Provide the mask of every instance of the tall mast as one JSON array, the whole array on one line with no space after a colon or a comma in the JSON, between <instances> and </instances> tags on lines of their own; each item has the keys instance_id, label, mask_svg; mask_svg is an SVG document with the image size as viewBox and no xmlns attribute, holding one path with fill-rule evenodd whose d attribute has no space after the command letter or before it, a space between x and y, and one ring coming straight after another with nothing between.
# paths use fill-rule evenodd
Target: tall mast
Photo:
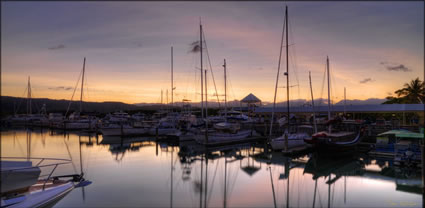
<instances>
[{"instance_id":1,"label":"tall mast","mask_svg":"<svg viewBox=\"0 0 425 208\"><path fill-rule=\"evenodd\" d=\"M283 41L285 26L285 20L282 28L282 32L280 48L279 60L278 64L278 68L276 78L276 83L275 88L274 99L272 111L270 125L269 136L269 140L271 140L272 132L273 127L274 115L276 104L276 100L278 85L280 71L281 63L282 49Z\"/></svg>"},{"instance_id":2,"label":"tall mast","mask_svg":"<svg viewBox=\"0 0 425 208\"><path fill-rule=\"evenodd\" d=\"M288 39L288 10L287 5L285 10L286 28L286 67L287 85L287 118L288 134L286 134L285 139L285 152L288 148L288 137L290 125L290 120L289 101L289 60L288 55L289 50Z\"/></svg>"},{"instance_id":3,"label":"tall mast","mask_svg":"<svg viewBox=\"0 0 425 208\"><path fill-rule=\"evenodd\" d=\"M85 66L86 58L84 57L83 65L83 69L82 80L81 87L80 102L80 114L82 111L82 106L83 90L84 82Z\"/></svg>"},{"instance_id":4,"label":"tall mast","mask_svg":"<svg viewBox=\"0 0 425 208\"><path fill-rule=\"evenodd\" d=\"M316 116L315 118L314 103L313 93L312 86L311 77L311 73L309 70L309 77L310 85L311 95L312 103L313 117L313 121L315 133L317 133Z\"/></svg>"},{"instance_id":5,"label":"tall mast","mask_svg":"<svg viewBox=\"0 0 425 208\"><path fill-rule=\"evenodd\" d=\"M225 120L227 123L227 85L226 70L226 59L224 59L224 66L223 64L224 70L224 77L225 93Z\"/></svg>"},{"instance_id":6,"label":"tall mast","mask_svg":"<svg viewBox=\"0 0 425 208\"><path fill-rule=\"evenodd\" d=\"M31 91L30 76L28 76L27 97L27 114L32 114L32 105L31 100L32 102L31 98L32 99L31 95Z\"/></svg>"},{"instance_id":7,"label":"tall mast","mask_svg":"<svg viewBox=\"0 0 425 208\"><path fill-rule=\"evenodd\" d=\"M205 108L206 106L205 113L206 129L208 133L208 107L207 94L208 96L207 87L207 70L205 70Z\"/></svg>"},{"instance_id":8,"label":"tall mast","mask_svg":"<svg viewBox=\"0 0 425 208\"><path fill-rule=\"evenodd\" d=\"M328 120L331 120L331 116L330 107L331 107L330 100L330 79L329 64L329 59L327 55L327 62L326 60L327 66L327 74L328 90ZM329 125L329 134L331 131L331 125Z\"/></svg>"},{"instance_id":9,"label":"tall mast","mask_svg":"<svg viewBox=\"0 0 425 208\"><path fill-rule=\"evenodd\" d=\"M161 88L161 107L163 103L163 90Z\"/></svg>"},{"instance_id":10,"label":"tall mast","mask_svg":"<svg viewBox=\"0 0 425 208\"><path fill-rule=\"evenodd\" d=\"M173 92L174 88L173 83L173 47L171 47L171 108L173 108Z\"/></svg>"},{"instance_id":11,"label":"tall mast","mask_svg":"<svg viewBox=\"0 0 425 208\"><path fill-rule=\"evenodd\" d=\"M202 42L202 25L200 22L200 59L201 81L201 117L204 118L204 113L203 96L203 59Z\"/></svg>"}]
</instances>

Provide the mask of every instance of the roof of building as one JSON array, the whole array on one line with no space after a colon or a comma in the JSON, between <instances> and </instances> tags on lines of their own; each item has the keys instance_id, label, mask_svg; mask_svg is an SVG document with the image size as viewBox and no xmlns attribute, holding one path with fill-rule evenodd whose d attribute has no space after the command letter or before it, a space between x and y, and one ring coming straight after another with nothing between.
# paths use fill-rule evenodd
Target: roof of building
<instances>
[{"instance_id":1,"label":"roof of building","mask_svg":"<svg viewBox=\"0 0 425 208\"><path fill-rule=\"evenodd\" d=\"M239 102L248 103L256 103L261 102L261 100L251 93L248 95Z\"/></svg>"}]
</instances>

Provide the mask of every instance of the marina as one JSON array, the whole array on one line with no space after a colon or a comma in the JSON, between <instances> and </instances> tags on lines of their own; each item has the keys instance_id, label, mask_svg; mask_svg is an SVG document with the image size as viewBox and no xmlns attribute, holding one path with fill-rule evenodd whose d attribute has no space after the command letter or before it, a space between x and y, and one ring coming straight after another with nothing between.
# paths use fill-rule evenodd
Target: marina
<instances>
[{"instance_id":1,"label":"marina","mask_svg":"<svg viewBox=\"0 0 425 208\"><path fill-rule=\"evenodd\" d=\"M2 47L2 67L0 127L1 159L1 208L54 207L345 207L423 207L425 198L425 71L422 60L424 49L423 2L401 2L392 4L385 2L260 2L134 2L101 2L2 2Z\"/></svg>"}]
</instances>

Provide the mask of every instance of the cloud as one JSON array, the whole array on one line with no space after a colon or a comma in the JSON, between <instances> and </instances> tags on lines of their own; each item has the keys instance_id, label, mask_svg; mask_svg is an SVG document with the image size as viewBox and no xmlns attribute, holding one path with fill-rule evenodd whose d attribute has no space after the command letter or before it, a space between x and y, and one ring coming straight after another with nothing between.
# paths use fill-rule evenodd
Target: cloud
<instances>
[{"instance_id":1,"label":"cloud","mask_svg":"<svg viewBox=\"0 0 425 208\"><path fill-rule=\"evenodd\" d=\"M384 62L380 62L380 64L385 66L385 68L389 71L400 71L407 72L412 71L411 69L407 67L403 64L396 63L392 63L383 61Z\"/></svg>"},{"instance_id":2,"label":"cloud","mask_svg":"<svg viewBox=\"0 0 425 208\"><path fill-rule=\"evenodd\" d=\"M47 49L51 50L64 49L65 47L65 45L61 44L56 46L50 47Z\"/></svg>"},{"instance_id":3,"label":"cloud","mask_svg":"<svg viewBox=\"0 0 425 208\"><path fill-rule=\"evenodd\" d=\"M54 90L65 90L66 91L74 89L71 87L59 86L57 87L50 87L47 89Z\"/></svg>"},{"instance_id":4,"label":"cloud","mask_svg":"<svg viewBox=\"0 0 425 208\"><path fill-rule=\"evenodd\" d=\"M363 84L374 81L370 78L366 78L362 80L359 82Z\"/></svg>"}]
</instances>

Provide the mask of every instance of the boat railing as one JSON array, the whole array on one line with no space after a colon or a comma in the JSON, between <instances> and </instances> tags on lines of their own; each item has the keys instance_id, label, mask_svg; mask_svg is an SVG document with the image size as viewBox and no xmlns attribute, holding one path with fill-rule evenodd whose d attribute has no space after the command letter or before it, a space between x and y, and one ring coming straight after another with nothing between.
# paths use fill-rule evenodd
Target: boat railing
<instances>
[{"instance_id":1,"label":"boat railing","mask_svg":"<svg viewBox=\"0 0 425 208\"><path fill-rule=\"evenodd\" d=\"M40 180L44 180L43 186L42 190L44 190L47 183L52 176L53 173L59 165L71 164L72 160L68 159L53 158L49 158L23 157L0 157L1 161L6 160L29 160L27 161L36 160L40 160L35 166L27 167L21 167L13 168L5 170L1 170L2 173L9 173L18 171L23 170L38 168L42 168L53 167L53 169L47 174L41 175L39 176ZM47 164L42 164L42 163L47 161L56 161L58 162ZM73 177L76 175L68 175L68 177ZM42 177L46 177L48 178L42 179Z\"/></svg>"}]
</instances>

